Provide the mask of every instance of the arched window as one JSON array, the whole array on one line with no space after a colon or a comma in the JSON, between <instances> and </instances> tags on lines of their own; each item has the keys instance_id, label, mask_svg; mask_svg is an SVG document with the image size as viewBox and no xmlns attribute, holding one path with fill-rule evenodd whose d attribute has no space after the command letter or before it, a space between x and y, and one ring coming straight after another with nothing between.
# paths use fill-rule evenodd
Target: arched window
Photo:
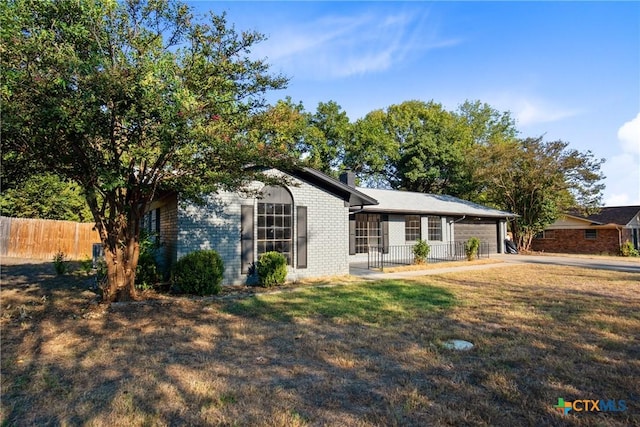
<instances>
[{"instance_id":1,"label":"arched window","mask_svg":"<svg viewBox=\"0 0 640 427\"><path fill-rule=\"evenodd\" d=\"M283 254L287 260L288 265L291 265L292 259L292 223L293 201L291 193L284 187L265 186L262 191L262 197L258 200L257 221L257 252L258 257L265 252L275 251Z\"/></svg>"}]
</instances>

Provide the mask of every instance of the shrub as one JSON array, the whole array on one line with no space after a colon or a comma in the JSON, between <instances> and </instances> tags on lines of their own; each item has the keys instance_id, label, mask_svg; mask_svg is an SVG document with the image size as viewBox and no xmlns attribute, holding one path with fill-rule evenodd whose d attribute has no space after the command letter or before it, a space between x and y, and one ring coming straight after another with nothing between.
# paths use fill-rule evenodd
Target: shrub
<instances>
[{"instance_id":1,"label":"shrub","mask_svg":"<svg viewBox=\"0 0 640 427\"><path fill-rule=\"evenodd\" d=\"M85 255L81 261L80 259L79 268L80 266L80 271L86 275L90 275L92 268L93 270L93 260L87 255Z\"/></svg>"},{"instance_id":2,"label":"shrub","mask_svg":"<svg viewBox=\"0 0 640 427\"><path fill-rule=\"evenodd\" d=\"M414 261L415 264L423 264L425 263L430 252L430 248L429 244L425 241L420 238L413 247Z\"/></svg>"},{"instance_id":3,"label":"shrub","mask_svg":"<svg viewBox=\"0 0 640 427\"><path fill-rule=\"evenodd\" d=\"M142 230L140 234L139 251L139 257L136 271L135 284L137 288L144 290L151 288L153 284L157 283L160 279L160 275L158 271L156 260L156 252L160 245L157 241L156 235L144 230Z\"/></svg>"},{"instance_id":4,"label":"shrub","mask_svg":"<svg viewBox=\"0 0 640 427\"><path fill-rule=\"evenodd\" d=\"M640 255L638 250L634 248L633 243L628 240L622 244L620 251L621 255L625 257L636 257Z\"/></svg>"},{"instance_id":5,"label":"shrub","mask_svg":"<svg viewBox=\"0 0 640 427\"><path fill-rule=\"evenodd\" d=\"M267 252L261 255L256 265L256 269L258 276L259 284L264 287L270 287L282 284L285 282L287 274L287 262L285 257L280 253L271 251L273 252Z\"/></svg>"},{"instance_id":6,"label":"shrub","mask_svg":"<svg viewBox=\"0 0 640 427\"><path fill-rule=\"evenodd\" d=\"M190 293L198 295L214 295L220 293L224 270L224 264L221 258L215 250L200 250L188 254L178 260L174 268L172 281L174 286L181 292Z\"/></svg>"},{"instance_id":7,"label":"shrub","mask_svg":"<svg viewBox=\"0 0 640 427\"><path fill-rule=\"evenodd\" d=\"M58 275L65 275L68 271L68 261L65 253L60 250L54 255L53 260L54 269Z\"/></svg>"},{"instance_id":8,"label":"shrub","mask_svg":"<svg viewBox=\"0 0 640 427\"><path fill-rule=\"evenodd\" d=\"M480 245L480 240L475 237L471 237L465 244L465 252L468 260L470 261L474 259L477 255L478 250Z\"/></svg>"}]
</instances>

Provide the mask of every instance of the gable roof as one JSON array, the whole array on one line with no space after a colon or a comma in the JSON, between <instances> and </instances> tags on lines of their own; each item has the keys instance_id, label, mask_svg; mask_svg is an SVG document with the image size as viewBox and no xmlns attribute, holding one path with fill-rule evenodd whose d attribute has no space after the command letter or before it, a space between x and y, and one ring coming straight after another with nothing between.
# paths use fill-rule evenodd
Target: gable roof
<instances>
[{"instance_id":1,"label":"gable roof","mask_svg":"<svg viewBox=\"0 0 640 427\"><path fill-rule=\"evenodd\" d=\"M357 190L377 200L377 205L364 208L366 212L376 212L430 214L458 216L465 216L500 218L510 218L518 216L515 214L491 208L461 199L451 196L394 190L380 189L373 189L357 187Z\"/></svg>"},{"instance_id":2,"label":"gable roof","mask_svg":"<svg viewBox=\"0 0 640 427\"><path fill-rule=\"evenodd\" d=\"M334 178L314 169L306 167L302 167L288 172L294 176L307 182L315 185L341 197L351 206L358 206L377 205L378 201L374 198Z\"/></svg>"},{"instance_id":3,"label":"gable roof","mask_svg":"<svg viewBox=\"0 0 640 427\"><path fill-rule=\"evenodd\" d=\"M574 213L570 214L572 217L588 220L597 225L611 224L626 225L633 221L636 216L640 213L640 205L636 205L634 206L604 207L600 209L598 213L586 216L581 216Z\"/></svg>"}]
</instances>

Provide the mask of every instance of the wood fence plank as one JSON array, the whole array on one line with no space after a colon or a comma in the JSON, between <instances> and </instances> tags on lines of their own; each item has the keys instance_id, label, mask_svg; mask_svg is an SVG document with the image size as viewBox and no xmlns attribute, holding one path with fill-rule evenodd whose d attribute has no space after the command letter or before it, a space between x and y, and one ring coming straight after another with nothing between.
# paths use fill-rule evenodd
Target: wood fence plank
<instances>
[{"instance_id":1,"label":"wood fence plank","mask_svg":"<svg viewBox=\"0 0 640 427\"><path fill-rule=\"evenodd\" d=\"M93 243L100 243L99 235L93 228L93 223L80 223L65 221L1 217L0 226L0 252L3 256L39 259L51 259L59 251L63 251L69 259L81 259L91 256ZM1 246L4 240L6 250Z\"/></svg>"}]
</instances>

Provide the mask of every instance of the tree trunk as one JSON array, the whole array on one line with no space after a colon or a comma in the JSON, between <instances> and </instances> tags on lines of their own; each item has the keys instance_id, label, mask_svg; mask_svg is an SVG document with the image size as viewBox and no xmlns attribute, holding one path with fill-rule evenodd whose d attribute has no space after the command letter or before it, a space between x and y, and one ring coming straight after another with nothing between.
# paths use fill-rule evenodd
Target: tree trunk
<instances>
[{"instance_id":1,"label":"tree trunk","mask_svg":"<svg viewBox=\"0 0 640 427\"><path fill-rule=\"evenodd\" d=\"M105 259L107 267L107 282L103 289L103 302L128 301L137 299L135 284L135 274L138 260L139 250L137 242L134 241L124 245L111 248L105 250Z\"/></svg>"},{"instance_id":2,"label":"tree trunk","mask_svg":"<svg viewBox=\"0 0 640 427\"><path fill-rule=\"evenodd\" d=\"M136 270L139 257L139 220L135 217L130 217L125 221L121 221L111 229L109 233L101 233L107 270L107 282L104 286L103 291L103 302L128 301L137 299L137 295L135 285Z\"/></svg>"}]
</instances>

